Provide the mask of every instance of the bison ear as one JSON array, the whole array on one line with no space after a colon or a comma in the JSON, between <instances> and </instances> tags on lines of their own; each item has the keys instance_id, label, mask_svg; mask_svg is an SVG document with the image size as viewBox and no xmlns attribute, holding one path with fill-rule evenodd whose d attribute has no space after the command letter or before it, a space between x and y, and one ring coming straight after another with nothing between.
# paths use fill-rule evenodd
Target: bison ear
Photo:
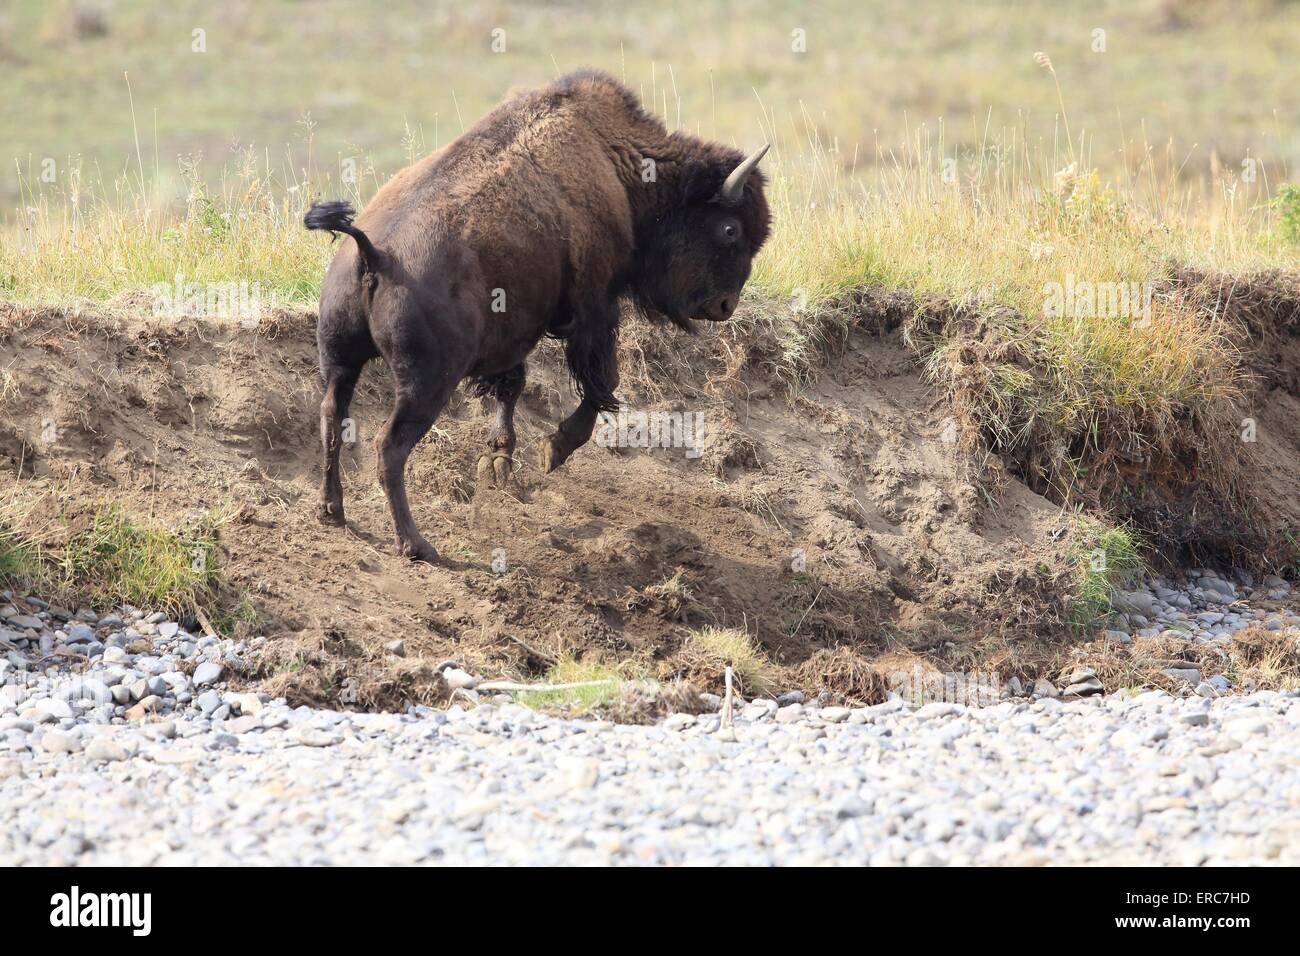
<instances>
[{"instance_id":1,"label":"bison ear","mask_svg":"<svg viewBox=\"0 0 1300 956\"><path fill-rule=\"evenodd\" d=\"M716 195L729 170L717 167L697 159L691 159L684 164L680 178L681 190L681 201L683 205L689 205L706 202Z\"/></svg>"}]
</instances>

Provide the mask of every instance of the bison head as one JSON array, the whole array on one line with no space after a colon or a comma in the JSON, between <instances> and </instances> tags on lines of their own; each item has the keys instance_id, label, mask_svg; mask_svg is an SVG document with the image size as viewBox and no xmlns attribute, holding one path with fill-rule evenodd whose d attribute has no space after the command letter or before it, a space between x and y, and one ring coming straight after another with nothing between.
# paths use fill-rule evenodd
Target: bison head
<instances>
[{"instance_id":1,"label":"bison head","mask_svg":"<svg viewBox=\"0 0 1300 956\"><path fill-rule=\"evenodd\" d=\"M731 150L719 151L721 158L689 161L676 185L679 190L675 204L646 227L638 244L637 275L633 282L635 299L648 311L663 316L680 327L689 328L691 319L722 321L732 318L755 257L769 232L769 212L763 190L764 180L756 165L768 149L767 145L748 157L739 160Z\"/></svg>"}]
</instances>

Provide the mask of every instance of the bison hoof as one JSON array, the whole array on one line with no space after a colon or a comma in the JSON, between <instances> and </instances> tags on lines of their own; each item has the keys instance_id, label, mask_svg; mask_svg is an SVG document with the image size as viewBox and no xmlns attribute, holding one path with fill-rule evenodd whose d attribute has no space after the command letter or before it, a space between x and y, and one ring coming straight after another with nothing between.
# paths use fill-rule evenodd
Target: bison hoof
<instances>
[{"instance_id":1,"label":"bison hoof","mask_svg":"<svg viewBox=\"0 0 1300 956\"><path fill-rule=\"evenodd\" d=\"M550 473L561 466L567 459L570 453L564 450L558 445L554 436L541 442L540 451L540 466L544 473Z\"/></svg>"},{"instance_id":2,"label":"bison hoof","mask_svg":"<svg viewBox=\"0 0 1300 956\"><path fill-rule=\"evenodd\" d=\"M320 502L317 513L318 519L323 524L342 527L345 523L343 507L341 503Z\"/></svg>"},{"instance_id":3,"label":"bison hoof","mask_svg":"<svg viewBox=\"0 0 1300 956\"><path fill-rule=\"evenodd\" d=\"M485 454L480 457L477 464L476 475L479 484L489 484L501 489L505 489L512 473L513 463L511 455L499 452Z\"/></svg>"},{"instance_id":4,"label":"bison hoof","mask_svg":"<svg viewBox=\"0 0 1300 956\"><path fill-rule=\"evenodd\" d=\"M398 547L401 554L413 561L420 561L432 564L438 561L438 553L434 547L422 539L417 538L411 541L400 541Z\"/></svg>"}]
</instances>

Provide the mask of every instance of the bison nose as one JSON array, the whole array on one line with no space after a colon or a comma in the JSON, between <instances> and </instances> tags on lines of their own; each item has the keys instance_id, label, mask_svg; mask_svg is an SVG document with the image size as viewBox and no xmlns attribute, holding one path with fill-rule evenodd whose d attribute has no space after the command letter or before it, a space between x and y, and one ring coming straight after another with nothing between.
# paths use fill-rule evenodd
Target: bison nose
<instances>
[{"instance_id":1,"label":"bison nose","mask_svg":"<svg viewBox=\"0 0 1300 956\"><path fill-rule=\"evenodd\" d=\"M724 295L709 300L702 310L701 316L711 321L723 321L729 319L733 314L738 304L738 297Z\"/></svg>"}]
</instances>

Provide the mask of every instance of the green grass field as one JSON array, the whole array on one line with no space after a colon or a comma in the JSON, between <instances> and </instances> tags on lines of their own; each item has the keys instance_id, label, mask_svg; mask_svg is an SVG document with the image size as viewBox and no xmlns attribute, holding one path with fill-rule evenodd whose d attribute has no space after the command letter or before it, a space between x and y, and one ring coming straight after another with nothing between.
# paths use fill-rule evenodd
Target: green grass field
<instances>
[{"instance_id":1,"label":"green grass field","mask_svg":"<svg viewBox=\"0 0 1300 956\"><path fill-rule=\"evenodd\" d=\"M2 158L20 167L73 157L111 182L137 159L177 185L177 157L200 156L215 169L249 147L278 174L311 161L330 169L338 156L365 155L381 180L406 160L408 137L422 150L446 142L516 86L537 84L575 67L599 67L623 77L672 122L712 136L753 143L772 117L782 135L800 140L807 120L843 168L874 164L907 141L918 126L941 128L953 150L1018 138L1034 150L1069 154L1056 89L1031 60L1037 50L1050 55L1061 77L1071 136L1092 138L1092 163L1119 182L1136 176L1148 151L1174 146L1173 160L1189 178L1209 179L1212 167L1235 171L1246 157L1259 158L1274 180L1300 162L1294 118L1300 106L1300 70L1293 55L1300 37L1300 4L1278 0L1150 0L1090 3L824 0L814 4L706 0L689 5L635 0L602 8L572 0L468 4L403 0L372 4L327 0L146 3L130 0L9 0L0 11L0 61L7 85L0 112ZM19 195L12 174L0 181L0 196L12 205Z\"/></svg>"}]
</instances>

